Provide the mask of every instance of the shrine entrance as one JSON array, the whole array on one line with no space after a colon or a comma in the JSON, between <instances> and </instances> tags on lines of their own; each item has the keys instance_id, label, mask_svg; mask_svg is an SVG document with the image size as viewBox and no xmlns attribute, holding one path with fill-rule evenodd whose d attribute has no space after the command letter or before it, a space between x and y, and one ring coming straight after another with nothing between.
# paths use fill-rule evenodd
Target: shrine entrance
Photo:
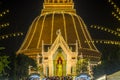
<instances>
[{"instance_id":1,"label":"shrine entrance","mask_svg":"<svg viewBox=\"0 0 120 80\"><path fill-rule=\"evenodd\" d=\"M62 50L62 49L58 50L53 56L53 68L54 76L66 76L66 56Z\"/></svg>"}]
</instances>

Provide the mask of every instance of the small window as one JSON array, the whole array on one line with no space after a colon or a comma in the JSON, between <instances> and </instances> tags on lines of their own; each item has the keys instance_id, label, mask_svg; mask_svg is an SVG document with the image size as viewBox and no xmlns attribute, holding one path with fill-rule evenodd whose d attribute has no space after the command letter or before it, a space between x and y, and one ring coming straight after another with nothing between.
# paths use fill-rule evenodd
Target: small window
<instances>
[{"instance_id":1,"label":"small window","mask_svg":"<svg viewBox=\"0 0 120 80\"><path fill-rule=\"evenodd\" d=\"M71 67L71 75L73 72L73 67Z\"/></svg>"},{"instance_id":2,"label":"small window","mask_svg":"<svg viewBox=\"0 0 120 80\"><path fill-rule=\"evenodd\" d=\"M63 0L60 0L60 3L63 3Z\"/></svg>"},{"instance_id":3,"label":"small window","mask_svg":"<svg viewBox=\"0 0 120 80\"><path fill-rule=\"evenodd\" d=\"M52 3L52 0L49 0L49 3Z\"/></svg>"},{"instance_id":4,"label":"small window","mask_svg":"<svg viewBox=\"0 0 120 80\"><path fill-rule=\"evenodd\" d=\"M57 0L54 0L54 3L57 3Z\"/></svg>"},{"instance_id":5,"label":"small window","mask_svg":"<svg viewBox=\"0 0 120 80\"><path fill-rule=\"evenodd\" d=\"M65 3L67 3L67 0L65 0Z\"/></svg>"},{"instance_id":6,"label":"small window","mask_svg":"<svg viewBox=\"0 0 120 80\"><path fill-rule=\"evenodd\" d=\"M74 57L72 57L72 59L77 59Z\"/></svg>"},{"instance_id":7,"label":"small window","mask_svg":"<svg viewBox=\"0 0 120 80\"><path fill-rule=\"evenodd\" d=\"M46 76L49 76L49 67L46 67Z\"/></svg>"},{"instance_id":8,"label":"small window","mask_svg":"<svg viewBox=\"0 0 120 80\"><path fill-rule=\"evenodd\" d=\"M46 60L49 58L47 57L43 58Z\"/></svg>"},{"instance_id":9,"label":"small window","mask_svg":"<svg viewBox=\"0 0 120 80\"><path fill-rule=\"evenodd\" d=\"M42 63L42 57L40 57L39 62Z\"/></svg>"}]
</instances>

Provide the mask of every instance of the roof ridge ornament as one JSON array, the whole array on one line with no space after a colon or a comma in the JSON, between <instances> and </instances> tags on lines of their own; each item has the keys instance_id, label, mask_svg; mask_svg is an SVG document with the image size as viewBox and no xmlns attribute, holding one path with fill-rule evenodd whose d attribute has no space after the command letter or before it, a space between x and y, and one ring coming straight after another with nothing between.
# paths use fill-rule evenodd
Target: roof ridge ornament
<instances>
[{"instance_id":1,"label":"roof ridge ornament","mask_svg":"<svg viewBox=\"0 0 120 80\"><path fill-rule=\"evenodd\" d=\"M56 32L56 35L61 35L61 30L59 28Z\"/></svg>"}]
</instances>

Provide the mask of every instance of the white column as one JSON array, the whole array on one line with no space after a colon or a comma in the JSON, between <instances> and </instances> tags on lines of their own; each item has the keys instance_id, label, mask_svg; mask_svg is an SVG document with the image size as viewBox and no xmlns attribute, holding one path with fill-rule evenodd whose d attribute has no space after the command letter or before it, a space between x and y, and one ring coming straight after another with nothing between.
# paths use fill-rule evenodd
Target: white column
<instances>
[{"instance_id":1,"label":"white column","mask_svg":"<svg viewBox=\"0 0 120 80\"><path fill-rule=\"evenodd\" d=\"M33 66L29 66L28 69L28 73L30 76L31 72L31 67Z\"/></svg>"},{"instance_id":2,"label":"white column","mask_svg":"<svg viewBox=\"0 0 120 80\"><path fill-rule=\"evenodd\" d=\"M40 57L38 53L36 58L37 60L37 65L39 65L39 59Z\"/></svg>"}]
</instances>

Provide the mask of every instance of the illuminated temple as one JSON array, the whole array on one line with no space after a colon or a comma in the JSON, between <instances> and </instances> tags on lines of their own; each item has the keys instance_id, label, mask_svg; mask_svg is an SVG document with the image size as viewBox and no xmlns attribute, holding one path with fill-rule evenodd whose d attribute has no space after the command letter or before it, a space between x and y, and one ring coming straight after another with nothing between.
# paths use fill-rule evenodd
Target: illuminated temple
<instances>
[{"instance_id":1,"label":"illuminated temple","mask_svg":"<svg viewBox=\"0 0 120 80\"><path fill-rule=\"evenodd\" d=\"M43 7L43 8L40 15L39 16L35 18L30 27L22 44L20 48L17 53L18 54L24 54L36 60L39 66L41 66L43 69L43 74L47 76L59 76L74 75L78 72L76 72L77 66L77 61L80 59L88 59L89 65L90 66L88 70L92 70L91 67L96 65L100 62L101 54L98 50L94 44L95 43L91 43L88 41L92 41L92 39L90 35L84 22L80 16L76 14L76 9L74 9L74 4L73 0L44 0ZM90 72L87 73L90 74Z\"/></svg>"}]
</instances>

